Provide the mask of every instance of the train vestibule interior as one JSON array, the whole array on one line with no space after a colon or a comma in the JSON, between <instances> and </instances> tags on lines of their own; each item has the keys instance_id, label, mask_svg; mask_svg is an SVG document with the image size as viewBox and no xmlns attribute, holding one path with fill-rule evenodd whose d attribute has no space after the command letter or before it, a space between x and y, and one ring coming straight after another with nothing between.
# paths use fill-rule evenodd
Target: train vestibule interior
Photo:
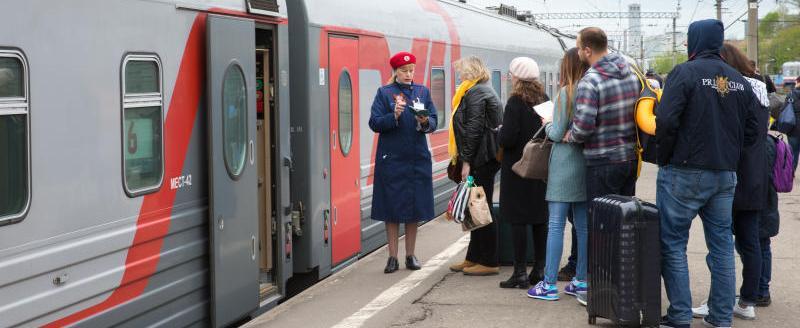
<instances>
[{"instance_id":1,"label":"train vestibule interior","mask_svg":"<svg viewBox=\"0 0 800 328\"><path fill-rule=\"evenodd\" d=\"M279 281L277 263L278 255L278 231L276 198L277 188L274 170L278 168L276 160L276 125L277 115L275 79L275 30L266 28L256 28L256 84L257 148L259 216L258 223L260 245L259 266L260 270L259 274L260 298L263 300L279 293L277 281Z\"/></svg>"}]
</instances>

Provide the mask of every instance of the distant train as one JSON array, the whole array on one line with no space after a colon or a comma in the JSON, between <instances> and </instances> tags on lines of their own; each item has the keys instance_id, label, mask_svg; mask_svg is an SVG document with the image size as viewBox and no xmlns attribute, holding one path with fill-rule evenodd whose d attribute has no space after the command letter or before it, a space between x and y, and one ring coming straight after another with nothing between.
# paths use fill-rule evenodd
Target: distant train
<instances>
[{"instance_id":1,"label":"distant train","mask_svg":"<svg viewBox=\"0 0 800 328\"><path fill-rule=\"evenodd\" d=\"M782 74L783 86L793 88L795 84L796 79L800 76L800 62L794 61L789 61L791 62L786 62L782 64L781 69Z\"/></svg>"},{"instance_id":2,"label":"distant train","mask_svg":"<svg viewBox=\"0 0 800 328\"><path fill-rule=\"evenodd\" d=\"M429 86L440 118L438 131L429 136L437 213L443 213L452 184L445 179L450 101L458 82L450 63L465 55L479 55L492 70L492 85L504 100L510 93L507 65L517 55L531 56L539 62L547 93L556 92L557 65L566 43L555 33L450 0L367 1L349 0L80 0L76 1L6 0L0 18L0 132L0 326L109 326L136 327L225 326L269 309L285 297L294 277L320 280L386 243L383 224L370 220L376 135L368 129L369 110L376 89L390 77L389 56L396 51L412 51L418 58L415 82Z\"/></svg>"}]
</instances>

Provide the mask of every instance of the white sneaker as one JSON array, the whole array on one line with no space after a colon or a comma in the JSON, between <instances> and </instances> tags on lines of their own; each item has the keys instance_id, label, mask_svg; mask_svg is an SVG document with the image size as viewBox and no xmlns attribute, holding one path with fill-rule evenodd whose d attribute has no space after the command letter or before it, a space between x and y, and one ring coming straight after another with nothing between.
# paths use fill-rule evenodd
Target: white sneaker
<instances>
[{"instance_id":1,"label":"white sneaker","mask_svg":"<svg viewBox=\"0 0 800 328\"><path fill-rule=\"evenodd\" d=\"M579 292L575 295L578 303L584 306L587 306L587 293L585 292Z\"/></svg>"},{"instance_id":2,"label":"white sneaker","mask_svg":"<svg viewBox=\"0 0 800 328\"><path fill-rule=\"evenodd\" d=\"M692 308L692 313L694 318L703 318L709 315L709 308L707 304L707 300L706 300L698 307Z\"/></svg>"},{"instance_id":3,"label":"white sneaker","mask_svg":"<svg viewBox=\"0 0 800 328\"><path fill-rule=\"evenodd\" d=\"M746 320L755 320L756 318L755 307L752 305L748 305L743 307L737 302L734 307L733 311L735 316Z\"/></svg>"}]
</instances>

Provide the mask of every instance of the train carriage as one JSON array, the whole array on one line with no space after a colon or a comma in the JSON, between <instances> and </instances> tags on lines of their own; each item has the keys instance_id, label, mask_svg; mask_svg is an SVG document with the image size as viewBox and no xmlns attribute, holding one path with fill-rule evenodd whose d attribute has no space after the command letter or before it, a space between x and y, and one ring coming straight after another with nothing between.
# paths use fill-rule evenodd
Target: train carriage
<instances>
[{"instance_id":1,"label":"train carriage","mask_svg":"<svg viewBox=\"0 0 800 328\"><path fill-rule=\"evenodd\" d=\"M550 94L554 93L557 76L557 62L564 52L557 38L517 20L496 15L455 2L427 0L393 2L345 0L339 1L310 0L289 2L292 62L291 96L292 100L292 150L296 169L307 174L292 176L292 199L315 207L306 207L302 236L294 239L296 254L294 260L295 272L306 272L317 269L322 277L386 242L382 223L370 219L373 170L377 137L368 127L369 112L376 90L392 76L388 58L397 51L410 51L418 56L414 82L430 87L439 119L438 130L428 137L432 154L435 203L437 212L442 213L453 185L446 180L447 154L447 132L450 119L450 101L458 81L450 63L463 56L476 55L484 59L492 72L492 85L504 100L511 91L506 69L510 60L517 56L532 56L541 64L541 78ZM337 123L351 114L356 118L351 125ZM351 104L343 104L339 96L353 94Z\"/></svg>"},{"instance_id":2,"label":"train carriage","mask_svg":"<svg viewBox=\"0 0 800 328\"><path fill-rule=\"evenodd\" d=\"M419 55L415 81L431 88L441 119L439 131L429 136L437 211L441 213L453 185L446 181L446 146L450 99L458 82L451 67L452 60L469 55L482 56L492 70L492 84L504 100L508 95L507 63L515 56L528 55L539 61L548 93L555 93L556 66L563 50L557 37L529 25L456 2L432 0L388 2L371 1L283 0L84 0L61 3L38 0L5 2L0 22L0 126L0 326L226 326L273 307L288 294L294 276L321 279L386 243L381 223L369 220L376 137L366 126L375 90L390 77L389 54L403 50Z\"/></svg>"},{"instance_id":3,"label":"train carriage","mask_svg":"<svg viewBox=\"0 0 800 328\"><path fill-rule=\"evenodd\" d=\"M800 74L800 62L796 61L790 61L782 64L781 67L782 87L787 88L792 88L795 86L796 80Z\"/></svg>"}]
</instances>

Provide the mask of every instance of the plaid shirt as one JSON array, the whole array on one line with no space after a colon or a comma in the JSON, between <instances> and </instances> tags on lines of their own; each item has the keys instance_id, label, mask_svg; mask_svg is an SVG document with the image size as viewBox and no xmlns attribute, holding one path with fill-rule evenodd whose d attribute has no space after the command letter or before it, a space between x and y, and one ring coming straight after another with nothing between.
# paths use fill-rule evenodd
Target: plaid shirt
<instances>
[{"instance_id":1,"label":"plaid shirt","mask_svg":"<svg viewBox=\"0 0 800 328\"><path fill-rule=\"evenodd\" d=\"M571 130L570 142L583 143L584 147L583 153L588 166L630 161L636 159L635 149L636 139L636 132L634 115L636 102L640 92L640 83L637 77L629 68L624 58L614 52L605 56L591 67L577 85L576 94L576 109Z\"/></svg>"}]
</instances>

